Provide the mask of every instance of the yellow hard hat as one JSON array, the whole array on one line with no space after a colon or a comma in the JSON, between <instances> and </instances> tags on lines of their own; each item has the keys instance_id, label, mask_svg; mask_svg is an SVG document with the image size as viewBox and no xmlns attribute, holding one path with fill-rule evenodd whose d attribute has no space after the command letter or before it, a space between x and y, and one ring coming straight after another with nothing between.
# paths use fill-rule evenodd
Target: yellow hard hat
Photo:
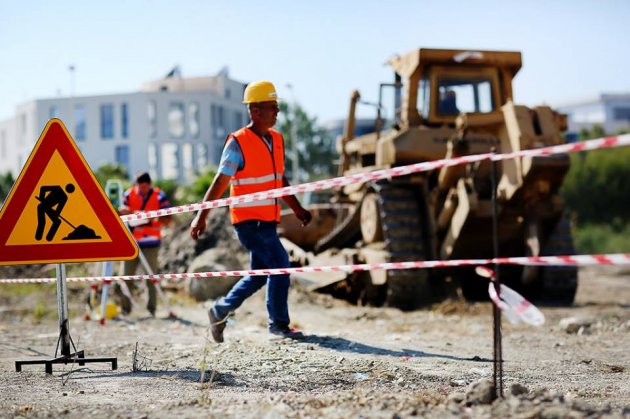
<instances>
[{"instance_id":1,"label":"yellow hard hat","mask_svg":"<svg viewBox=\"0 0 630 419\"><path fill-rule=\"evenodd\" d=\"M120 310L118 306L114 303L110 301L106 303L105 314L105 318L108 319L112 319L118 317L120 313ZM101 315L101 319L103 317L101 313L101 309L99 306L98 311L99 315Z\"/></svg>"},{"instance_id":2,"label":"yellow hard hat","mask_svg":"<svg viewBox=\"0 0 630 419\"><path fill-rule=\"evenodd\" d=\"M275 87L271 82L267 81L257 81L248 84L244 91L243 104L265 102L270 101L274 101L278 99Z\"/></svg>"}]
</instances>

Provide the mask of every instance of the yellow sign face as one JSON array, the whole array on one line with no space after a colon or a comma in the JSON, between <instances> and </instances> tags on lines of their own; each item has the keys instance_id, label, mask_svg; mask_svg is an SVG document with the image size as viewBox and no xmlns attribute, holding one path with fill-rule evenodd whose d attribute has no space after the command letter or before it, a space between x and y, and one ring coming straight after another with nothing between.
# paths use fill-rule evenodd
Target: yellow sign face
<instances>
[{"instance_id":1,"label":"yellow sign face","mask_svg":"<svg viewBox=\"0 0 630 419\"><path fill-rule=\"evenodd\" d=\"M49 243L69 244L73 233L80 226L93 230L94 234L90 235L88 229L84 238L80 239L82 243L91 242L111 242L110 238L81 189L77 188L77 182L62 159L58 151L55 151L34 190L35 196L28 201L6 243L8 245L19 245ZM61 199L65 195L67 200L62 207L58 217L48 215L43 202L57 191ZM59 209L59 203L52 207L52 211ZM50 234L55 224L58 224L57 230ZM40 234L36 235L39 229Z\"/></svg>"},{"instance_id":2,"label":"yellow sign face","mask_svg":"<svg viewBox=\"0 0 630 419\"><path fill-rule=\"evenodd\" d=\"M119 217L60 120L52 119L48 123L0 211L0 264L53 263L110 260L128 260L137 257L138 251L137 244Z\"/></svg>"}]
</instances>

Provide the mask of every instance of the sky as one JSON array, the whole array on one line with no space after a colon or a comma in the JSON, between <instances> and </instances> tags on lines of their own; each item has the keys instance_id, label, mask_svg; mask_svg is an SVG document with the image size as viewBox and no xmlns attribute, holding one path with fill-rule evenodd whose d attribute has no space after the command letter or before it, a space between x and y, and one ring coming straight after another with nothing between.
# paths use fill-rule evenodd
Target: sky
<instances>
[{"instance_id":1,"label":"sky","mask_svg":"<svg viewBox=\"0 0 630 419\"><path fill-rule=\"evenodd\" d=\"M596 96L602 93L630 93L630 0L548 0L512 1L508 0L392 1L316 1L284 0L257 2L245 0L221 1L181 0L35 1L0 0L0 121L12 117L18 104L29 100L69 95L72 89L76 96L135 92L145 82L162 78L177 64L185 77L214 75L227 65L231 78L244 82L265 79L275 82L280 98L296 102L321 122L346 116L351 91L358 88L366 101L377 101L379 83L393 81L393 72L384 64L390 57L422 47L435 48L503 50L522 51L523 67L515 79L514 98L517 103L528 105L545 104L555 105ZM373 109L361 109L360 116L373 115Z\"/></svg>"}]
</instances>

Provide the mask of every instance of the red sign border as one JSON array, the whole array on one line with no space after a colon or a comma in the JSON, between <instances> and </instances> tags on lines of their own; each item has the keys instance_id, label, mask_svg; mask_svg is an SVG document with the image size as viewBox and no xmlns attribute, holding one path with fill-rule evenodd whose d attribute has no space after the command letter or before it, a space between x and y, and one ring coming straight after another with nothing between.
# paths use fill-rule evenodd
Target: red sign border
<instances>
[{"instance_id":1,"label":"red sign border","mask_svg":"<svg viewBox=\"0 0 630 419\"><path fill-rule=\"evenodd\" d=\"M138 254L137 244L104 193L86 161L61 120L55 118L49 120L0 211L0 265L11 265L37 263L56 263L135 259ZM78 183L77 187L82 191L110 237L111 242L79 242L69 244L49 243L21 245L5 245L13 229L4 226L15 226L52 156L57 151Z\"/></svg>"}]
</instances>

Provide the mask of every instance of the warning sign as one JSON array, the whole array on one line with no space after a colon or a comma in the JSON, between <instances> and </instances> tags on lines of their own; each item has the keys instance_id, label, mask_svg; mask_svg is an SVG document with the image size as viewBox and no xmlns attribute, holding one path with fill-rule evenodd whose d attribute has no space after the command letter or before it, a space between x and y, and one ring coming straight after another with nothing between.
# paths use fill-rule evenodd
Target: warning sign
<instances>
[{"instance_id":1,"label":"warning sign","mask_svg":"<svg viewBox=\"0 0 630 419\"><path fill-rule=\"evenodd\" d=\"M126 260L135 258L138 253L137 245L115 211L62 122L57 119L51 119L46 126L0 212L0 264L54 263L109 260Z\"/></svg>"}]
</instances>

